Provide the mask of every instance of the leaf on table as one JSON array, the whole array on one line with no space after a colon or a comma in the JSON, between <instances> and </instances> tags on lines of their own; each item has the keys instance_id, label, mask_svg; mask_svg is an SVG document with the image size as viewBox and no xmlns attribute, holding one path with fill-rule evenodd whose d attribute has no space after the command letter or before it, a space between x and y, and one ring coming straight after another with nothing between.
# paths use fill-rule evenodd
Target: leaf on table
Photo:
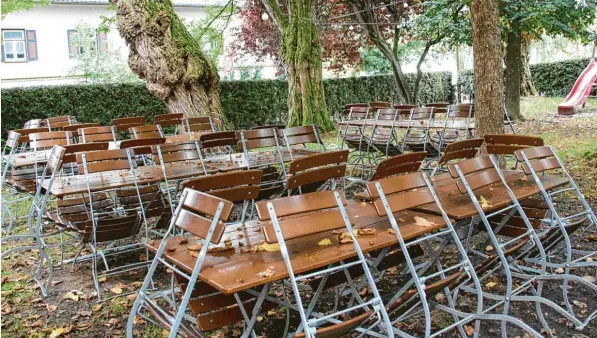
<instances>
[{"instance_id":1,"label":"leaf on table","mask_svg":"<svg viewBox=\"0 0 597 338\"><path fill-rule=\"evenodd\" d=\"M424 218L422 217L416 216L414 217L415 223L418 226L426 227L433 226L436 224L433 222L431 222Z\"/></svg>"},{"instance_id":2,"label":"leaf on table","mask_svg":"<svg viewBox=\"0 0 597 338\"><path fill-rule=\"evenodd\" d=\"M325 247L332 245L332 243L330 239L329 238L325 238L323 239L318 242L318 246Z\"/></svg>"},{"instance_id":3,"label":"leaf on table","mask_svg":"<svg viewBox=\"0 0 597 338\"><path fill-rule=\"evenodd\" d=\"M405 223L406 221L406 220L402 218L398 218L398 222L401 223Z\"/></svg>"},{"instance_id":4,"label":"leaf on table","mask_svg":"<svg viewBox=\"0 0 597 338\"><path fill-rule=\"evenodd\" d=\"M342 231L338 236L338 240L340 244L352 243L353 241L351 234L347 231Z\"/></svg>"},{"instance_id":5,"label":"leaf on table","mask_svg":"<svg viewBox=\"0 0 597 338\"><path fill-rule=\"evenodd\" d=\"M481 206L483 209L490 208L491 206L488 202L486 198L485 197L481 195L479 198L479 202Z\"/></svg>"},{"instance_id":6,"label":"leaf on table","mask_svg":"<svg viewBox=\"0 0 597 338\"><path fill-rule=\"evenodd\" d=\"M391 234L395 234L396 232L392 229L388 229L385 231Z\"/></svg>"},{"instance_id":7,"label":"leaf on table","mask_svg":"<svg viewBox=\"0 0 597 338\"><path fill-rule=\"evenodd\" d=\"M262 243L264 244L260 245L263 250L269 252L274 252L282 250L280 248L280 247L279 243L267 244L269 243Z\"/></svg>"},{"instance_id":8,"label":"leaf on table","mask_svg":"<svg viewBox=\"0 0 597 338\"><path fill-rule=\"evenodd\" d=\"M269 268L264 271L258 273L258 275L264 278L268 278L274 276L275 274L275 273L270 266Z\"/></svg>"},{"instance_id":9,"label":"leaf on table","mask_svg":"<svg viewBox=\"0 0 597 338\"><path fill-rule=\"evenodd\" d=\"M202 243L197 243L195 244L187 245L187 250L192 251L200 251L202 249L203 245Z\"/></svg>"},{"instance_id":10,"label":"leaf on table","mask_svg":"<svg viewBox=\"0 0 597 338\"><path fill-rule=\"evenodd\" d=\"M79 300L79 296L76 290L74 290L67 293L63 296L63 299L70 299L76 302Z\"/></svg>"},{"instance_id":11,"label":"leaf on table","mask_svg":"<svg viewBox=\"0 0 597 338\"><path fill-rule=\"evenodd\" d=\"M191 256L195 258L198 258L199 256L199 251L193 251L187 250L187 253Z\"/></svg>"},{"instance_id":12,"label":"leaf on table","mask_svg":"<svg viewBox=\"0 0 597 338\"><path fill-rule=\"evenodd\" d=\"M369 245L374 245L374 240L369 240Z\"/></svg>"},{"instance_id":13,"label":"leaf on table","mask_svg":"<svg viewBox=\"0 0 597 338\"><path fill-rule=\"evenodd\" d=\"M187 244L188 242L188 238L186 237L182 237L179 242L179 244Z\"/></svg>"},{"instance_id":14,"label":"leaf on table","mask_svg":"<svg viewBox=\"0 0 597 338\"><path fill-rule=\"evenodd\" d=\"M166 252L172 252L176 251L177 247L175 246L170 246L172 247L167 247L166 250Z\"/></svg>"},{"instance_id":15,"label":"leaf on table","mask_svg":"<svg viewBox=\"0 0 597 338\"><path fill-rule=\"evenodd\" d=\"M376 229L374 228L358 228L360 229L356 229L357 235L362 236L368 236L375 235L376 233Z\"/></svg>"}]
</instances>

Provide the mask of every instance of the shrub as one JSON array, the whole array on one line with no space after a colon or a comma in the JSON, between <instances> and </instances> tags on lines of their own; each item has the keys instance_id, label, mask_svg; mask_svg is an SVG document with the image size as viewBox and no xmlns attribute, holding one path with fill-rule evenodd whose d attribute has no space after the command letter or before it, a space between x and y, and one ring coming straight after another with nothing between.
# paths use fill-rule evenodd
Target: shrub
<instances>
[{"instance_id":1,"label":"shrub","mask_svg":"<svg viewBox=\"0 0 597 338\"><path fill-rule=\"evenodd\" d=\"M25 121L36 118L44 118L63 115L73 115L81 122L97 122L108 126L114 118L130 116L145 116L147 121L153 121L153 115L167 113L167 108L159 99L149 93L143 84L92 84L34 87L3 89L1 97L2 110L2 134L5 138L6 131L21 128ZM266 124L287 122L287 82L283 80L258 80L256 81L221 81L220 86L220 98L225 115L235 128L239 129ZM398 102L394 86L394 79L390 74L377 76L333 79L324 80L326 100L330 114L336 115L341 113L345 104L357 102L384 101ZM452 102L453 96L450 72L424 74L419 95L419 103L446 101ZM413 80L413 75L409 74L409 78Z\"/></svg>"}]
</instances>

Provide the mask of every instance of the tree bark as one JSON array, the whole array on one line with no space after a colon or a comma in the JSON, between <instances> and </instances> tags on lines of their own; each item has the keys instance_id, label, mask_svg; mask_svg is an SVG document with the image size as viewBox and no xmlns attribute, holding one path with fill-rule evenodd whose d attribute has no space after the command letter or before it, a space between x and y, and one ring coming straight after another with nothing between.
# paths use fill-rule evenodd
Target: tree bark
<instances>
[{"instance_id":1,"label":"tree bark","mask_svg":"<svg viewBox=\"0 0 597 338\"><path fill-rule=\"evenodd\" d=\"M304 19L313 17L313 0L288 0L286 4L288 11L287 19L282 13L276 0L262 0L268 12L282 33L281 53L286 65L288 85L288 102L289 118L287 123L288 127L315 124L323 131L330 131L335 128L330 118L326 104L322 76L321 48L318 31L313 21Z\"/></svg>"},{"instance_id":2,"label":"tree bark","mask_svg":"<svg viewBox=\"0 0 597 338\"><path fill-rule=\"evenodd\" d=\"M129 48L129 67L140 77L146 80L146 86L149 91L163 101L171 112L183 113L185 117L197 117L215 115L224 121L219 96L219 77L215 64L202 52L199 44L189 33L182 22L174 11L170 0L155 1L151 0L117 0L117 26L121 35L125 40Z\"/></svg>"},{"instance_id":3,"label":"tree bark","mask_svg":"<svg viewBox=\"0 0 597 338\"><path fill-rule=\"evenodd\" d=\"M475 85L475 120L477 137L483 137L488 134L502 134L504 130L504 85L502 69L499 0L472 0L471 11L473 30L473 42Z\"/></svg>"},{"instance_id":4,"label":"tree bark","mask_svg":"<svg viewBox=\"0 0 597 338\"><path fill-rule=\"evenodd\" d=\"M521 34L521 24L519 20L515 20L511 22L511 28L507 35L507 42L505 62L506 66L505 77L505 106L510 118L514 120L523 120L520 109L520 99L522 75L522 54L521 47L522 43Z\"/></svg>"},{"instance_id":5,"label":"tree bark","mask_svg":"<svg viewBox=\"0 0 597 338\"><path fill-rule=\"evenodd\" d=\"M523 40L521 46L522 73L521 88L521 96L534 96L539 95L534 85L531 71L529 65L528 42Z\"/></svg>"}]
</instances>

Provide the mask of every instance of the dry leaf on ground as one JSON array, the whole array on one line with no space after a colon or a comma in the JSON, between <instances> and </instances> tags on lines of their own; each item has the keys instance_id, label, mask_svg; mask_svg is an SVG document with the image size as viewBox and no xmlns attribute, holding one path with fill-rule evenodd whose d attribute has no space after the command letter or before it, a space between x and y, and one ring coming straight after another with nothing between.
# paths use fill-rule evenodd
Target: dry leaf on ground
<instances>
[{"instance_id":1,"label":"dry leaf on ground","mask_svg":"<svg viewBox=\"0 0 597 338\"><path fill-rule=\"evenodd\" d=\"M79 296L76 290L74 290L67 293L63 296L63 299L70 299L76 302L77 301L79 300Z\"/></svg>"}]
</instances>

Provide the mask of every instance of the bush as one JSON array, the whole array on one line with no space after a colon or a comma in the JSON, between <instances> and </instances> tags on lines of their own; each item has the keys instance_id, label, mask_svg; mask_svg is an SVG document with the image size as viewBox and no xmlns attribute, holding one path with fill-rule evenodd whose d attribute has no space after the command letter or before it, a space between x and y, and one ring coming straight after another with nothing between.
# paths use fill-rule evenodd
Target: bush
<instances>
[{"instance_id":1,"label":"bush","mask_svg":"<svg viewBox=\"0 0 597 338\"><path fill-rule=\"evenodd\" d=\"M73 115L81 122L97 122L108 126L114 118L130 116L145 116L147 121L153 121L153 115L167 113L167 108L163 103L147 91L144 84L87 84L3 89L1 97L2 110L2 136L6 136L7 131L21 128L25 121L32 119L64 115ZM283 123L287 120L287 82L283 80L260 80L256 81L221 81L220 86L220 98L225 115L235 128L240 129L264 124ZM329 111L332 115L340 114L347 103L378 101L389 101L397 103L398 99L395 93L394 80L390 74L377 76L333 79L324 80L326 100ZM453 96L450 72L424 74L419 95L419 103L446 101L452 102ZM415 76L408 74L411 80Z\"/></svg>"},{"instance_id":2,"label":"bush","mask_svg":"<svg viewBox=\"0 0 597 338\"><path fill-rule=\"evenodd\" d=\"M569 93L578 77L589 63L589 59L577 59L551 63L545 63L530 65L531 74L533 78L534 84L540 95L549 96L567 96ZM470 95L474 93L474 76L472 70L467 70L459 73L457 85L460 87L463 94Z\"/></svg>"}]
</instances>

